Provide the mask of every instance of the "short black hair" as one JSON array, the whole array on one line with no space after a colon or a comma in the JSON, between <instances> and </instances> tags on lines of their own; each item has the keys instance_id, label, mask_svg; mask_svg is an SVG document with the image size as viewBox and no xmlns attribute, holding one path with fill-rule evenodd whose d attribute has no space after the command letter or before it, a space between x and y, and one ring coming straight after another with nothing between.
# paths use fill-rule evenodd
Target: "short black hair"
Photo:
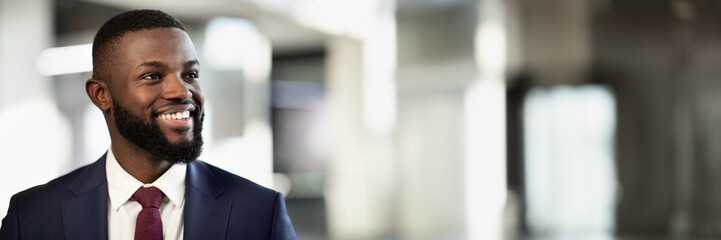
<instances>
[{"instance_id":1,"label":"short black hair","mask_svg":"<svg viewBox=\"0 0 721 240\"><path fill-rule=\"evenodd\" d=\"M113 50L119 39L125 34L132 31L147 30L158 28L177 28L187 32L182 23L174 17L166 13L159 10L147 9L142 9L138 10L133 10L121 13L111 18L102 25L96 34L94 39L92 48L93 68L93 78L98 79L98 70L103 71L110 62L114 59Z\"/></svg>"}]
</instances>

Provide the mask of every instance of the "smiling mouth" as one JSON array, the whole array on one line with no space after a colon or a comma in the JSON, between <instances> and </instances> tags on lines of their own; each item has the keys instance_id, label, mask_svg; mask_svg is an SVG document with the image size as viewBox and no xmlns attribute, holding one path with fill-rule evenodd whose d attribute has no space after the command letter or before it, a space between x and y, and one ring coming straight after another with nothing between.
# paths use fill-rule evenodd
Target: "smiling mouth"
<instances>
[{"instance_id":1,"label":"smiling mouth","mask_svg":"<svg viewBox=\"0 0 721 240\"><path fill-rule=\"evenodd\" d=\"M188 110L185 111L172 113L159 114L157 118L162 119L182 120L185 120L189 118L190 116L190 111L186 111Z\"/></svg>"}]
</instances>

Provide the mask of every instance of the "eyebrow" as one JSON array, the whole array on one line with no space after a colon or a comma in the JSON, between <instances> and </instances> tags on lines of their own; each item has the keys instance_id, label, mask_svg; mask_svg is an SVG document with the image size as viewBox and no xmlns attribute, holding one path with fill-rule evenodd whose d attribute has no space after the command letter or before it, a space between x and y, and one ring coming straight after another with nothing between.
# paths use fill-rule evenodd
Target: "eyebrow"
<instances>
[{"instance_id":1,"label":"eyebrow","mask_svg":"<svg viewBox=\"0 0 721 240\"><path fill-rule=\"evenodd\" d=\"M157 68L168 67L168 64L163 62L157 61L152 61L148 62L145 62L137 66L136 69L139 69L143 67L155 67ZM188 61L183 64L184 67L187 68L197 65L199 66L200 64L198 60L197 59L193 59Z\"/></svg>"},{"instance_id":2,"label":"eyebrow","mask_svg":"<svg viewBox=\"0 0 721 240\"><path fill-rule=\"evenodd\" d=\"M194 60L190 60L183 64L184 67L187 68L191 67L195 65L200 65L199 61L196 59L192 59Z\"/></svg>"},{"instance_id":3,"label":"eyebrow","mask_svg":"<svg viewBox=\"0 0 721 240\"><path fill-rule=\"evenodd\" d=\"M165 63L158 61L152 61L148 62L145 62L137 66L136 69L139 69L143 67L154 67L158 68L165 67L169 66Z\"/></svg>"}]
</instances>

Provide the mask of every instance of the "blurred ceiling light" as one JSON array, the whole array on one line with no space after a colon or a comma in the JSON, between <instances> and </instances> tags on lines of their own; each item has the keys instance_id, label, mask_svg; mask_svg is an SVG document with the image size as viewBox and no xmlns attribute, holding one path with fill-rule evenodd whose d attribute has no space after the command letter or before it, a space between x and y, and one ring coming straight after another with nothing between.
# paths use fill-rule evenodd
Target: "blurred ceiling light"
<instances>
[{"instance_id":1,"label":"blurred ceiling light","mask_svg":"<svg viewBox=\"0 0 721 240\"><path fill-rule=\"evenodd\" d=\"M89 72L93 70L92 61L92 44L84 44L80 45L77 45L44 49L39 55L37 59L37 70L41 75L50 76L74 73Z\"/></svg>"},{"instance_id":2,"label":"blurred ceiling light","mask_svg":"<svg viewBox=\"0 0 721 240\"><path fill-rule=\"evenodd\" d=\"M205 47L206 61L214 68L218 70L242 70L249 81L261 81L266 80L270 71L271 61L271 47L267 38L260 33L254 24L249 21L244 19L223 17L218 17L213 19L208 22L205 39Z\"/></svg>"},{"instance_id":3,"label":"blurred ceiling light","mask_svg":"<svg viewBox=\"0 0 721 240\"><path fill-rule=\"evenodd\" d=\"M358 38L362 38L370 28L369 22L372 22L373 16L377 9L377 0L341 1L333 0L306 0L298 2L295 9L294 17L303 25L319 29L323 31L335 34Z\"/></svg>"},{"instance_id":4,"label":"blurred ceiling light","mask_svg":"<svg viewBox=\"0 0 721 240\"><path fill-rule=\"evenodd\" d=\"M497 21L490 21L485 23L481 23L476 30L475 34L476 46L475 57L478 65L483 74L503 74L506 66L506 45L505 30L501 23Z\"/></svg>"}]
</instances>

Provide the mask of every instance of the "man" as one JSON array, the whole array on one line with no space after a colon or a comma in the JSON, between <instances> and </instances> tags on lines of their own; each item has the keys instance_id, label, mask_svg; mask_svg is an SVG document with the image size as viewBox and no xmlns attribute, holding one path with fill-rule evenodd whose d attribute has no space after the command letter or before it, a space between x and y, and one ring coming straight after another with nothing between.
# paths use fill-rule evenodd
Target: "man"
<instances>
[{"instance_id":1,"label":"man","mask_svg":"<svg viewBox=\"0 0 721 240\"><path fill-rule=\"evenodd\" d=\"M93 48L93 78L86 81L86 91L91 101L103 112L109 131L112 143L106 154L97 161L42 185L20 192L11 198L9 209L0 229L0 239L226 239L295 239L295 233L286 212L283 195L195 159L200 155L202 144L201 130L204 117L203 105L204 97L200 85L200 64L194 47L182 24L170 15L156 10L134 10L117 15L106 22L95 36Z\"/></svg>"}]
</instances>

